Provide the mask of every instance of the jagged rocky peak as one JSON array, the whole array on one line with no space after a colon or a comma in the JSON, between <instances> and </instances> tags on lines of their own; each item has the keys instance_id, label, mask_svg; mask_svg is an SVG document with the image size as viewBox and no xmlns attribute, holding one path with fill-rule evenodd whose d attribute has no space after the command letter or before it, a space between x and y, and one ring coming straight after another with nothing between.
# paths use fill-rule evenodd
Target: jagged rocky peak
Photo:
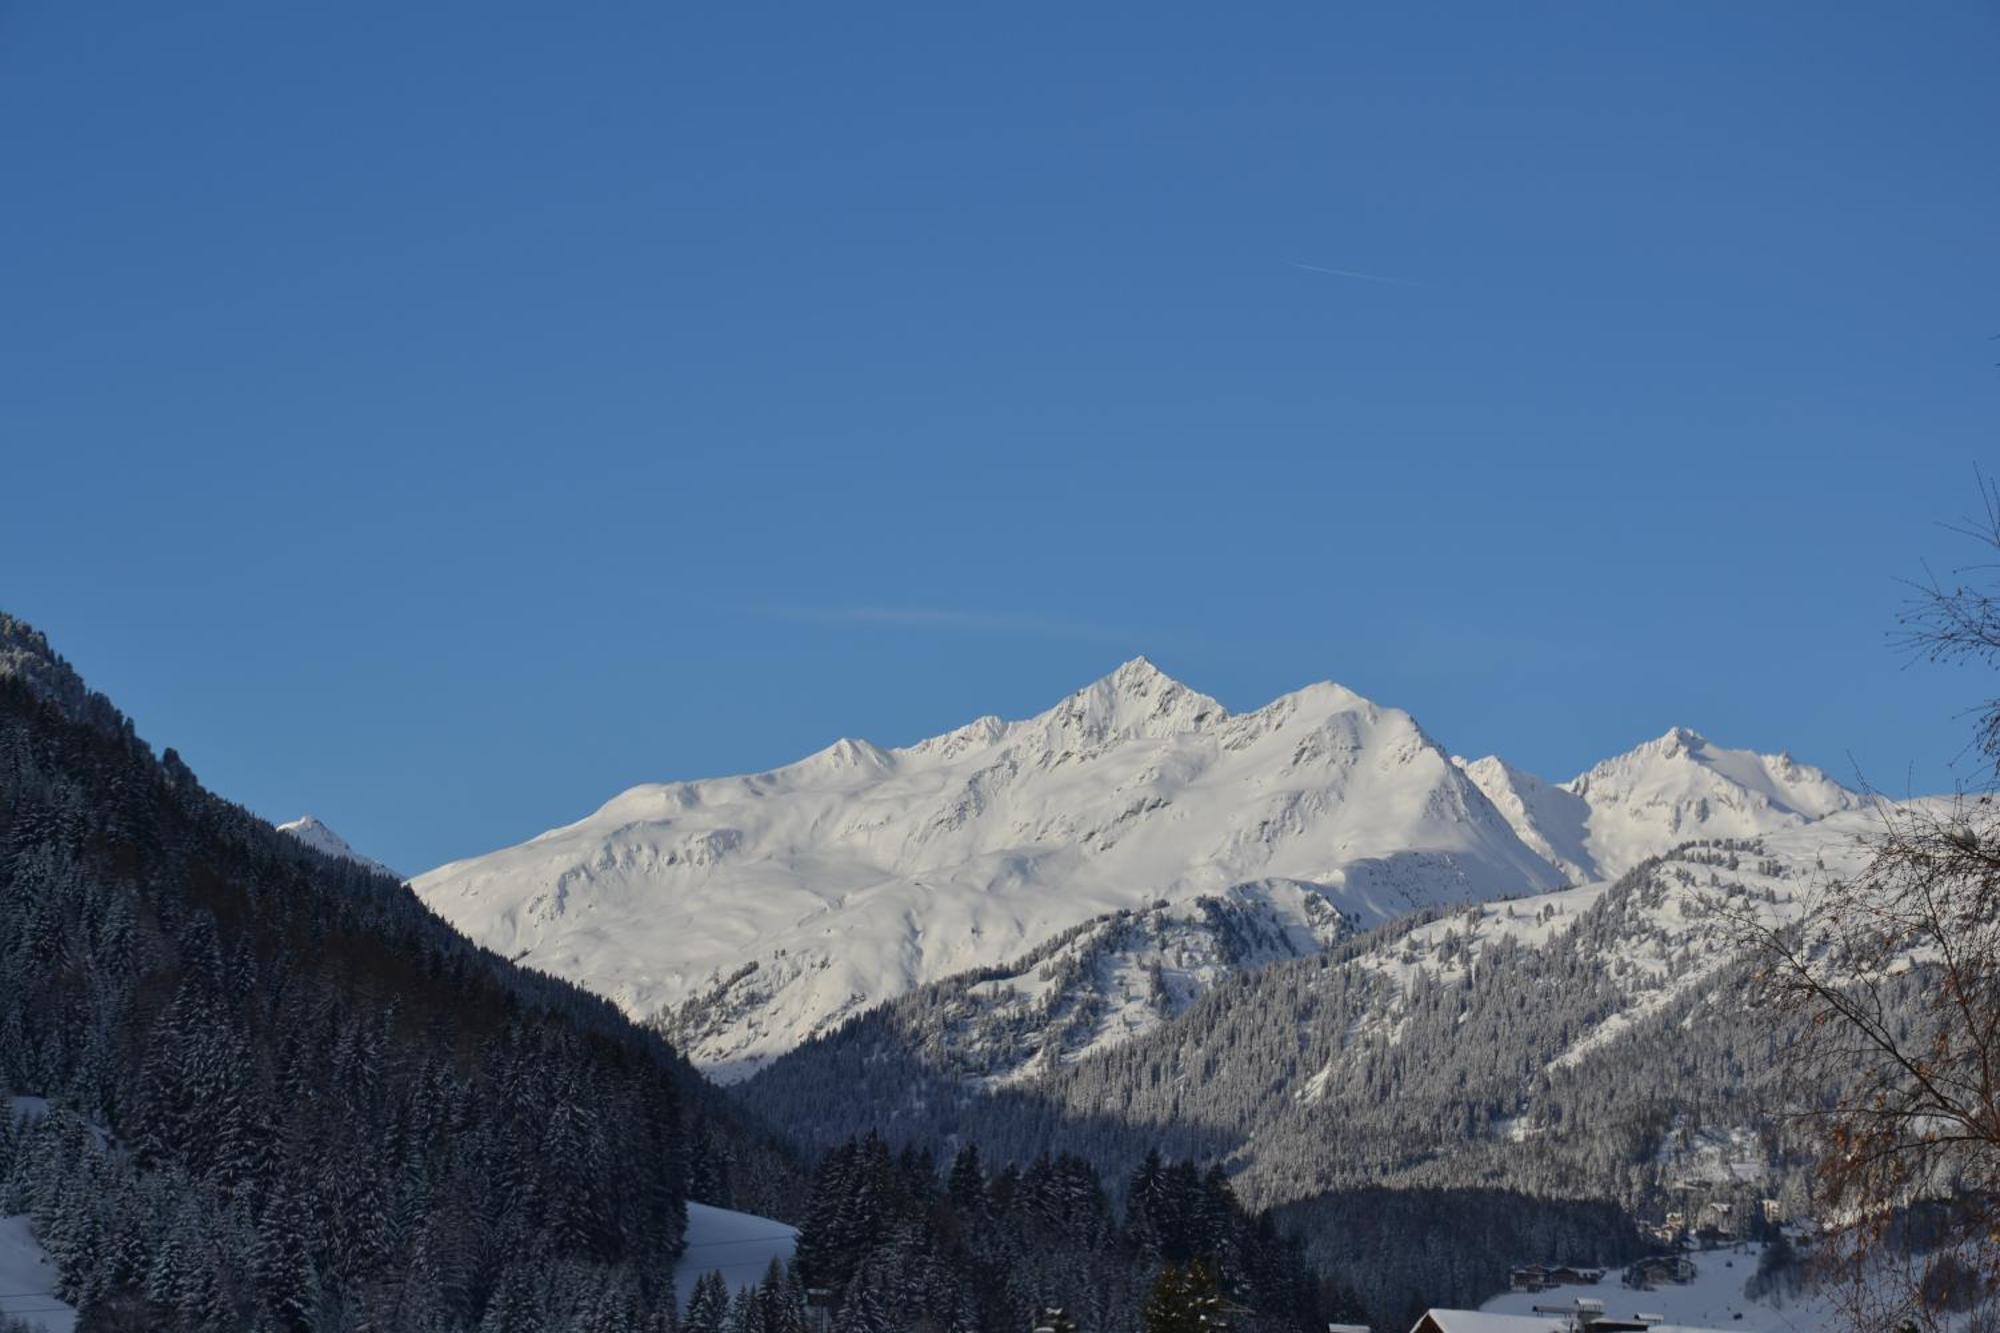
<instances>
[{"instance_id":1,"label":"jagged rocky peak","mask_svg":"<svg viewBox=\"0 0 2000 1333\"><path fill-rule=\"evenodd\" d=\"M1670 758L1685 754L1694 754L1708 746L1707 739L1691 728L1678 725L1672 727L1661 737L1649 744L1663 756Z\"/></svg>"},{"instance_id":2,"label":"jagged rocky peak","mask_svg":"<svg viewBox=\"0 0 2000 1333\"><path fill-rule=\"evenodd\" d=\"M1196 692L1166 674L1142 655L1127 661L1110 674L1074 693L1047 714L1033 720L1054 738L1085 745L1147 737L1156 738L1197 730L1229 718L1228 712L1217 700Z\"/></svg>"}]
</instances>

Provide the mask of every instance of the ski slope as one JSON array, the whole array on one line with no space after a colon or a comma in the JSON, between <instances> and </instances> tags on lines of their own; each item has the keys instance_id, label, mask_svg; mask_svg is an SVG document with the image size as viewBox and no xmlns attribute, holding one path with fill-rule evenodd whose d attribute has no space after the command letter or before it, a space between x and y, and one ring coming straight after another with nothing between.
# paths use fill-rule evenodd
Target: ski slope
<instances>
[{"instance_id":1,"label":"ski slope","mask_svg":"<svg viewBox=\"0 0 2000 1333\"><path fill-rule=\"evenodd\" d=\"M1532 1315L1535 1306L1568 1306L1579 1298L1603 1300L1607 1313L1615 1316L1660 1315L1666 1324L1757 1333L1833 1333L1844 1329L1831 1302L1808 1289L1793 1299L1752 1300L1745 1295L1744 1285L1757 1271L1762 1245L1750 1243L1694 1255L1697 1276L1687 1284L1667 1283L1645 1291L1625 1287L1615 1269L1594 1285L1567 1285L1540 1292L1507 1292L1482 1304L1481 1312L1514 1315Z\"/></svg>"},{"instance_id":2,"label":"ski slope","mask_svg":"<svg viewBox=\"0 0 2000 1333\"><path fill-rule=\"evenodd\" d=\"M711 1271L720 1271L732 1292L762 1281L773 1258L787 1264L794 1258L798 1229L769 1218L690 1202L687 1206L688 1221L685 1250L673 1269L677 1300L683 1314L697 1280Z\"/></svg>"},{"instance_id":3,"label":"ski slope","mask_svg":"<svg viewBox=\"0 0 2000 1333\"><path fill-rule=\"evenodd\" d=\"M16 1318L46 1333L73 1333L78 1311L52 1294L56 1279L56 1272L33 1235L27 1215L0 1217L0 1316Z\"/></svg>"}]
</instances>

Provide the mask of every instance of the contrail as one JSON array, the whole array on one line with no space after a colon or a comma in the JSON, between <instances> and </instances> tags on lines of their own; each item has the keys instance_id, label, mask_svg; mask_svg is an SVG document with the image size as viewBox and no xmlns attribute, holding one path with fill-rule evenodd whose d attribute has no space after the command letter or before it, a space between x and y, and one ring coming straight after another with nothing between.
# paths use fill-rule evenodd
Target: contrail
<instances>
[{"instance_id":1,"label":"contrail","mask_svg":"<svg viewBox=\"0 0 2000 1333\"><path fill-rule=\"evenodd\" d=\"M1290 262L1292 266L1301 270L1346 278L1386 284L1413 287L1422 287L1426 284L1406 279L1338 268L1326 267L1294 260Z\"/></svg>"}]
</instances>

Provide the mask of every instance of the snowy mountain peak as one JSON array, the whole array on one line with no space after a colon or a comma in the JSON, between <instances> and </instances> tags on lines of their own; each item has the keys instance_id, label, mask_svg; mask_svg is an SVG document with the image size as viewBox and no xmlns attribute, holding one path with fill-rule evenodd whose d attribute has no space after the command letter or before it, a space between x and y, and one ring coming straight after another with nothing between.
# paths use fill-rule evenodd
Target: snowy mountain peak
<instances>
[{"instance_id":1,"label":"snowy mountain peak","mask_svg":"<svg viewBox=\"0 0 2000 1333\"><path fill-rule=\"evenodd\" d=\"M1357 710L1373 714L1391 714L1409 718L1401 709L1382 709L1372 701L1352 690L1331 680L1324 680L1310 684L1281 696L1261 712L1280 708L1301 712L1336 712Z\"/></svg>"},{"instance_id":2,"label":"snowy mountain peak","mask_svg":"<svg viewBox=\"0 0 2000 1333\"><path fill-rule=\"evenodd\" d=\"M1580 796L1507 763L1496 755L1473 761L1455 760L1506 819L1523 841L1555 866L1573 883L1584 883L1600 878L1600 871L1588 847L1586 829L1590 808Z\"/></svg>"},{"instance_id":3,"label":"snowy mountain peak","mask_svg":"<svg viewBox=\"0 0 2000 1333\"><path fill-rule=\"evenodd\" d=\"M853 738L841 738L831 745L801 761L796 767L810 769L831 776L845 775L863 779L883 774L895 765L895 755L867 741Z\"/></svg>"},{"instance_id":4,"label":"snowy mountain peak","mask_svg":"<svg viewBox=\"0 0 2000 1333\"><path fill-rule=\"evenodd\" d=\"M1651 744L1664 756L1671 757L1683 753L1693 752L1706 747L1709 743L1701 734L1688 727L1676 725Z\"/></svg>"},{"instance_id":5,"label":"snowy mountain peak","mask_svg":"<svg viewBox=\"0 0 2000 1333\"><path fill-rule=\"evenodd\" d=\"M1599 871L1607 877L1621 873L1649 855L1694 838L1756 837L1863 806L1865 800L1816 767L1800 763L1787 753L1771 755L1722 747L1689 728L1676 726L1657 739L1603 762L1561 787L1584 801L1590 809L1587 845Z\"/></svg>"},{"instance_id":6,"label":"snowy mountain peak","mask_svg":"<svg viewBox=\"0 0 2000 1333\"><path fill-rule=\"evenodd\" d=\"M290 835L306 845L330 857L347 860L371 870L400 880L402 877L381 863L359 854L337 832L313 815L309 814L276 826L279 831Z\"/></svg>"},{"instance_id":7,"label":"snowy mountain peak","mask_svg":"<svg viewBox=\"0 0 2000 1333\"><path fill-rule=\"evenodd\" d=\"M1165 674L1144 657L1137 657L1067 698L1055 708L1026 724L1049 735L1052 740L1074 746L1090 746L1116 741L1164 737L1196 730L1227 719L1230 714L1217 700L1198 693Z\"/></svg>"},{"instance_id":8,"label":"snowy mountain peak","mask_svg":"<svg viewBox=\"0 0 2000 1333\"><path fill-rule=\"evenodd\" d=\"M998 716L988 714L954 730L919 742L896 752L914 757L947 760L955 758L971 750L991 746L1007 732L1007 724Z\"/></svg>"},{"instance_id":9,"label":"snowy mountain peak","mask_svg":"<svg viewBox=\"0 0 2000 1333\"><path fill-rule=\"evenodd\" d=\"M1180 684L1160 670L1147 656L1139 655L1121 664L1107 679L1118 689L1142 694L1148 690L1174 686Z\"/></svg>"}]
</instances>

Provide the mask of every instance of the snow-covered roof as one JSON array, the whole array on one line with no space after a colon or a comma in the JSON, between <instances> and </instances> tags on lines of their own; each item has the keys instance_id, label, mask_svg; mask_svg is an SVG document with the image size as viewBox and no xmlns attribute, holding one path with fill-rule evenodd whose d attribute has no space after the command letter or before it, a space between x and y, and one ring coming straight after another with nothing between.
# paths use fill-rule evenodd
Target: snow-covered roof
<instances>
[{"instance_id":1,"label":"snow-covered roof","mask_svg":"<svg viewBox=\"0 0 2000 1333\"><path fill-rule=\"evenodd\" d=\"M1567 1333L1569 1321L1556 1317L1495 1314L1478 1311L1447 1309L1430 1309L1418 1322L1413 1333L1485 1333Z\"/></svg>"},{"instance_id":2,"label":"snow-covered roof","mask_svg":"<svg viewBox=\"0 0 2000 1333\"><path fill-rule=\"evenodd\" d=\"M1431 1309L1415 1325L1413 1333L1571 1333L1572 1323L1569 1318L1550 1315L1514 1315L1451 1309ZM1723 1331L1660 1323L1652 1326L1650 1333L1721 1333Z\"/></svg>"}]
</instances>

